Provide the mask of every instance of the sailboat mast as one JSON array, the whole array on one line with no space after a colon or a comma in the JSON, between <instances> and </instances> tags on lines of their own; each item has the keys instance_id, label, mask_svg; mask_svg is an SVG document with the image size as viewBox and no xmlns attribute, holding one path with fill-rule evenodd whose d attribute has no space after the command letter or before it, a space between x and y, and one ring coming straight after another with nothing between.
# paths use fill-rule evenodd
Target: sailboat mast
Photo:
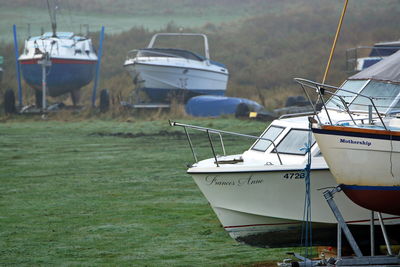
<instances>
[{"instance_id":1,"label":"sailboat mast","mask_svg":"<svg viewBox=\"0 0 400 267\"><path fill-rule=\"evenodd\" d=\"M49 0L47 0L47 5L50 18L51 21L52 31L53 34L52 37L57 37L56 32L57 27L56 20L56 5L53 10L50 6Z\"/></svg>"}]
</instances>

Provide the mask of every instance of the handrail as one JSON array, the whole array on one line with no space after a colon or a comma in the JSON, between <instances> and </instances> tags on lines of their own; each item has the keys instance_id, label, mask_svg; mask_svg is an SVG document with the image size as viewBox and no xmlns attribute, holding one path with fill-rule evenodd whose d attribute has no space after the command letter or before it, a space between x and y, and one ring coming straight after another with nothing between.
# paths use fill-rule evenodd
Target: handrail
<instances>
[{"instance_id":1,"label":"handrail","mask_svg":"<svg viewBox=\"0 0 400 267\"><path fill-rule=\"evenodd\" d=\"M293 118L303 116L312 115L315 113L311 111L308 112L303 112L295 113L287 114L283 114L277 119L282 119Z\"/></svg>"},{"instance_id":2,"label":"handrail","mask_svg":"<svg viewBox=\"0 0 400 267\"><path fill-rule=\"evenodd\" d=\"M373 98L365 95L331 85L319 83L317 82L301 78L294 78L295 81L300 84L304 91L307 95L311 105L313 105L314 110L317 117L320 123L321 122L312 102L307 92L305 87L315 89L319 96L319 99L321 99L324 109L328 117L328 119L331 125L333 124L331 119L329 115L328 109L324 100L323 99L323 95L326 93L339 98L345 108L346 111L354 123L355 123L350 110L345 100L340 95L336 94L337 91L341 91L366 98L369 100L384 128L387 130L387 128L373 100ZM332 92L326 89L336 90Z\"/></svg>"},{"instance_id":3,"label":"handrail","mask_svg":"<svg viewBox=\"0 0 400 267\"><path fill-rule=\"evenodd\" d=\"M169 120L170 127L171 126L176 126L183 127L185 130L192 153L196 162L198 162L197 157L195 153L189 136L186 129L187 128L193 129L199 131L206 132L209 138L210 143L217 166L219 167L218 161L215 152L212 142L209 136L210 133L218 134L220 136L221 144L223 148L224 155L226 154L221 134L225 134L243 137L260 140L263 140L271 142L277 155L280 165L283 165L282 162L280 155L275 144L273 140L267 138L250 135L220 130L204 127L194 125L186 124L181 123Z\"/></svg>"},{"instance_id":4,"label":"handrail","mask_svg":"<svg viewBox=\"0 0 400 267\"><path fill-rule=\"evenodd\" d=\"M379 50L387 50L396 49L400 49L400 46L358 46L356 47L347 49L346 52L349 51L355 51L363 49L376 49L376 51L378 55L377 57L383 58L383 56L381 55Z\"/></svg>"},{"instance_id":5,"label":"handrail","mask_svg":"<svg viewBox=\"0 0 400 267\"><path fill-rule=\"evenodd\" d=\"M204 49L206 61L209 63L210 59L209 47L208 43L208 39L206 35L205 34L195 33L158 33L154 35L153 36L147 48L152 48L154 44L157 37L162 36L199 36L203 37L204 41Z\"/></svg>"}]
</instances>

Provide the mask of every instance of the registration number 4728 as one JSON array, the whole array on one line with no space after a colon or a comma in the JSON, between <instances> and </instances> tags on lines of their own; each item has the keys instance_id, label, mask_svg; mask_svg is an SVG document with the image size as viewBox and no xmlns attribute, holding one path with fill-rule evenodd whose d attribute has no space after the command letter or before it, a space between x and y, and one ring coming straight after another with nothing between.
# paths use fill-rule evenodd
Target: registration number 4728
<instances>
[{"instance_id":1,"label":"registration number 4728","mask_svg":"<svg viewBox=\"0 0 400 267\"><path fill-rule=\"evenodd\" d=\"M289 172L291 173L286 173L282 176L286 179L304 179L305 177L305 172Z\"/></svg>"}]
</instances>

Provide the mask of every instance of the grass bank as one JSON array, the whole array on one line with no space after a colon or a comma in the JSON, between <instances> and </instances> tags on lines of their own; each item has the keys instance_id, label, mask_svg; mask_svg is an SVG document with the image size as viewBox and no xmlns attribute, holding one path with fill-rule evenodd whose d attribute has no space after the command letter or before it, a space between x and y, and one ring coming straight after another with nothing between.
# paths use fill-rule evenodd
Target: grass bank
<instances>
[{"instance_id":1,"label":"grass bank","mask_svg":"<svg viewBox=\"0 0 400 267\"><path fill-rule=\"evenodd\" d=\"M11 121L0 123L0 165L1 169L0 206L0 265L85 265L176 266L252 266L254 262L271 261L284 256L285 249L261 249L239 244L232 240L220 226L216 217L193 181L185 172L185 164L191 161L191 153L187 146L185 138L180 129L169 127L166 120L147 122L117 122L95 121L71 122L43 121ZM213 120L199 120L194 123L200 125L255 134L263 130L265 123L227 119ZM248 144L227 138L226 143L232 154L246 148ZM199 146L206 153L205 139L204 146Z\"/></svg>"}]
</instances>

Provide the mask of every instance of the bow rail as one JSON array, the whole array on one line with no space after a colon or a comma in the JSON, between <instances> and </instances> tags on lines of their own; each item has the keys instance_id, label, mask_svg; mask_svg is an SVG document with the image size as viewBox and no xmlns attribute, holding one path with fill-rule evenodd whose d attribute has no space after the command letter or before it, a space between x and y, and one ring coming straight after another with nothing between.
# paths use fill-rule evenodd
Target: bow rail
<instances>
[{"instance_id":1,"label":"bow rail","mask_svg":"<svg viewBox=\"0 0 400 267\"><path fill-rule=\"evenodd\" d=\"M191 129L204 132L206 133L209 141L210 145L217 167L219 167L218 157L215 152L214 145L211 138L210 134L216 134L219 136L222 149L225 157L226 153L225 147L223 141L222 134L237 136L254 139L259 140L263 140L271 142L277 155L280 165L282 165L282 161L278 151L275 144L272 140L267 138L250 135L227 131L204 127L194 125L186 124L181 123L169 120L170 126L174 126L183 127L190 147L193 156L196 163L198 162L198 160L195 152L194 147L187 129Z\"/></svg>"}]
</instances>

